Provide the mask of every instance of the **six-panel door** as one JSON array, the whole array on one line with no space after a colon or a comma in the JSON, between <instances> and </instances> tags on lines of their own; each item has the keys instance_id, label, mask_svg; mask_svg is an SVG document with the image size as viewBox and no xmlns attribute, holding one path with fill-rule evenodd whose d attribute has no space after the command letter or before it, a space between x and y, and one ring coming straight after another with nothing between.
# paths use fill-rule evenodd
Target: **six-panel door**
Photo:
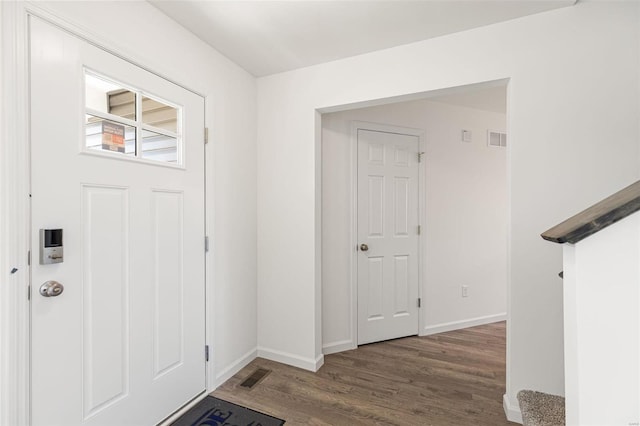
<instances>
[{"instance_id":1,"label":"six-panel door","mask_svg":"<svg viewBox=\"0 0 640 426\"><path fill-rule=\"evenodd\" d=\"M417 136L358 129L358 207L358 344L362 344L417 334L419 325L418 312L418 256L419 248L418 225L418 158L419 140Z\"/></svg>"}]
</instances>

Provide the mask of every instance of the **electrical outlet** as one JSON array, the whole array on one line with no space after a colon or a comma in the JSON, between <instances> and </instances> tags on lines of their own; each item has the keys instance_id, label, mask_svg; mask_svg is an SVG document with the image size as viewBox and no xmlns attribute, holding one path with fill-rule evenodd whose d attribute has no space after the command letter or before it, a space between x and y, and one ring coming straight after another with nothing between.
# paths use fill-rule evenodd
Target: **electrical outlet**
<instances>
[{"instance_id":1,"label":"electrical outlet","mask_svg":"<svg viewBox=\"0 0 640 426\"><path fill-rule=\"evenodd\" d=\"M468 286L466 285L462 285L462 297L468 297Z\"/></svg>"}]
</instances>

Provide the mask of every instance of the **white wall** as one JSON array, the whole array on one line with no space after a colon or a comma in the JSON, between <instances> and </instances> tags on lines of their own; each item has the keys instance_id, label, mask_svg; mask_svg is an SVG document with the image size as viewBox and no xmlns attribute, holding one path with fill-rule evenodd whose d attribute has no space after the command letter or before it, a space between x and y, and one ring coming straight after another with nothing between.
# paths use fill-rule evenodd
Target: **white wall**
<instances>
[{"instance_id":1,"label":"white wall","mask_svg":"<svg viewBox=\"0 0 640 426\"><path fill-rule=\"evenodd\" d=\"M420 100L322 115L322 325L324 350L342 347L355 347L357 339L351 335L352 302L350 257L352 253L350 240L352 163L351 158L351 123L356 120L424 130L426 149L423 163L425 174L426 212L421 220L426 238L426 245L422 257L425 268L422 280L423 317L421 335L504 319L506 314L507 248L507 206L506 149L487 147L487 129L506 132L506 114L486 111L424 100ZM462 129L473 131L473 142L461 142ZM469 297L461 298L462 284L469 285Z\"/></svg>"},{"instance_id":2,"label":"white wall","mask_svg":"<svg viewBox=\"0 0 640 426\"><path fill-rule=\"evenodd\" d=\"M258 345L306 362L308 366L323 354L316 337L321 300L316 294L321 282L316 224L322 207L315 200L322 187L315 170L318 163L316 109L325 108L510 77L508 101L510 146L509 194L510 233L509 311L506 409L516 408L516 391L525 388L563 394L562 285L556 274L562 269L560 248L544 242L538 234L552 225L637 179L639 154L639 23L637 2L600 2L582 1L570 7L408 45L258 79ZM514 419L517 411L508 411Z\"/></svg>"},{"instance_id":3,"label":"white wall","mask_svg":"<svg viewBox=\"0 0 640 426\"><path fill-rule=\"evenodd\" d=\"M638 263L640 256L640 213L636 213L575 244L564 244L564 314L566 378L566 424L572 426L631 425L640 423L640 309L640 269Z\"/></svg>"},{"instance_id":4,"label":"white wall","mask_svg":"<svg viewBox=\"0 0 640 426\"><path fill-rule=\"evenodd\" d=\"M255 145L256 99L255 79L247 73L146 2L55 2L37 3L37 8L44 8L58 18L84 29L111 49L149 69L206 96L206 123L210 130L210 142L207 148L208 181L206 182L208 199L207 226L212 248L208 257L207 283L210 297L209 303L210 323L206 326L212 351L214 371L210 371L210 386L219 384L255 355L257 338L256 315L256 157Z\"/></svg>"}]
</instances>

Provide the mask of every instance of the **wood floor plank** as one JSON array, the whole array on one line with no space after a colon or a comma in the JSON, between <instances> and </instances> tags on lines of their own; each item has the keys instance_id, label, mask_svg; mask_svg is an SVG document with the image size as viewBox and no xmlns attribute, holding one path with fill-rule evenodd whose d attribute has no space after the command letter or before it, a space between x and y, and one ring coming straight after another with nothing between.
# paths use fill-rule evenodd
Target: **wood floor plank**
<instances>
[{"instance_id":1,"label":"wood floor plank","mask_svg":"<svg viewBox=\"0 0 640 426\"><path fill-rule=\"evenodd\" d=\"M341 426L378 425L489 426L516 425L505 420L502 402L505 386L506 324L502 322L424 337L411 337L361 346L355 350L325 356L325 364L316 374L260 358L256 359L211 394L217 397L286 420L287 425L334 425ZM273 370L266 378L252 389L241 387L240 383L259 367Z\"/></svg>"}]
</instances>

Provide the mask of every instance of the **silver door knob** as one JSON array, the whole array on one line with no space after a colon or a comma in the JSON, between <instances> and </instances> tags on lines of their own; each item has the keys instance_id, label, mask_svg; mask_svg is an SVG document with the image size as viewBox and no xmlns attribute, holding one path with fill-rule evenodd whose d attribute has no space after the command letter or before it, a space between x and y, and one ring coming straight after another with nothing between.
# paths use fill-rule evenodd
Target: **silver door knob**
<instances>
[{"instance_id":1,"label":"silver door knob","mask_svg":"<svg viewBox=\"0 0 640 426\"><path fill-rule=\"evenodd\" d=\"M39 290L40 294L44 297L55 297L60 295L64 290L64 286L56 281L48 281L41 285Z\"/></svg>"},{"instance_id":2,"label":"silver door knob","mask_svg":"<svg viewBox=\"0 0 640 426\"><path fill-rule=\"evenodd\" d=\"M368 245L363 243L363 244L360 245L360 250L363 251L368 251Z\"/></svg>"}]
</instances>

